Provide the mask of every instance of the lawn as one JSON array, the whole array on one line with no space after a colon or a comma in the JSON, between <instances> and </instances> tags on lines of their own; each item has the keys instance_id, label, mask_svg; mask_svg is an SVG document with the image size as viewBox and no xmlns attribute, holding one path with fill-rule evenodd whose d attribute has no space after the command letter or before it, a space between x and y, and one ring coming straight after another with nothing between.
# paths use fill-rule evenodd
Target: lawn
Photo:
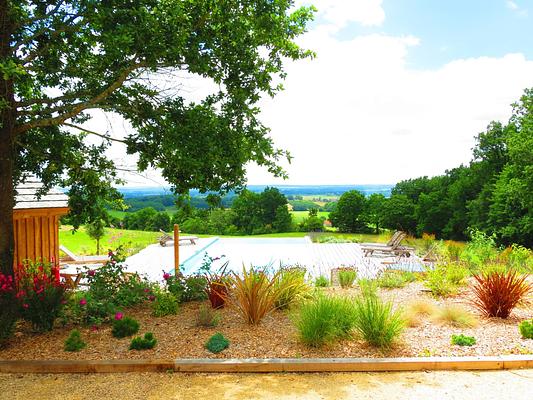
<instances>
[{"instance_id":1,"label":"lawn","mask_svg":"<svg viewBox=\"0 0 533 400\"><path fill-rule=\"evenodd\" d=\"M121 245L127 248L129 253L132 254L137 252L151 244L157 243L157 239L161 234L157 232L126 230L111 228L106 228L106 233L104 237L101 241L101 246L102 252L106 252L109 248L114 249ZM74 233L71 226L60 226L59 239L60 243L76 254L85 255L91 255L96 254L96 241L90 238L82 227Z\"/></svg>"},{"instance_id":2,"label":"lawn","mask_svg":"<svg viewBox=\"0 0 533 400\"><path fill-rule=\"evenodd\" d=\"M304 219L308 217L308 211L291 211L292 216L293 218L293 222L297 224L302 222ZM318 217L323 217L327 219L329 214L329 212L323 211L319 211L318 213Z\"/></svg>"}]
</instances>

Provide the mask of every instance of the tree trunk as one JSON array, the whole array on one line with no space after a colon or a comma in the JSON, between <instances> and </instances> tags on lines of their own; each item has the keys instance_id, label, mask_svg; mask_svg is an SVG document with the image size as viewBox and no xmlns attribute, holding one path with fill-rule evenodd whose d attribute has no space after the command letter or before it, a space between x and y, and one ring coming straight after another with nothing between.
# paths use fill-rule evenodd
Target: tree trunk
<instances>
[{"instance_id":1,"label":"tree trunk","mask_svg":"<svg viewBox=\"0 0 533 400\"><path fill-rule=\"evenodd\" d=\"M96 240L96 246L97 244L96 251L96 255L100 255L100 240L98 237Z\"/></svg>"},{"instance_id":2,"label":"tree trunk","mask_svg":"<svg viewBox=\"0 0 533 400\"><path fill-rule=\"evenodd\" d=\"M14 84L12 77L5 77L0 73L0 188L0 271L9 274L13 274L13 251L14 247L13 226L13 216L14 194L13 180L14 164L14 139L15 117ZM12 22L9 17L11 14L8 0L0 0L0 61L9 59L11 55L10 41L12 29Z\"/></svg>"}]
</instances>

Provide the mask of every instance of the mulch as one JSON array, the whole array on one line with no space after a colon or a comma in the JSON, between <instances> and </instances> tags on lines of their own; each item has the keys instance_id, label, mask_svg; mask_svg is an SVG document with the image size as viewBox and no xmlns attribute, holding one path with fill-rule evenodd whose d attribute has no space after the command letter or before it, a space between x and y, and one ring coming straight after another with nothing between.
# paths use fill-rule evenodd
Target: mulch
<instances>
[{"instance_id":1,"label":"mulch","mask_svg":"<svg viewBox=\"0 0 533 400\"><path fill-rule=\"evenodd\" d=\"M258 326L247 325L234 308L220 309L221 321L216 328L196 327L196 318L202 302L183 303L177 315L158 318L151 316L150 302L128 310L125 314L137 319L141 325L140 335L152 331L159 342L153 350L139 351L128 350L131 338L117 339L111 336L111 325L104 325L93 331L87 327L78 327L88 347L75 353L63 351L64 342L73 326L58 327L51 332L42 334L33 333L27 324L19 322L14 338L8 347L0 351L0 359L17 359L21 360L40 359L78 359L85 360L108 359L162 359L185 358L261 358L384 357L451 356L482 356L513 354L533 354L533 340L522 339L518 330L518 322L533 318L533 308L529 306L516 309L508 320L481 317L478 312L469 305L469 292L465 290L456 296L434 301L440 305L455 303L460 303L479 317L480 323L476 328L457 328L424 320L420 326L406 329L394 347L385 352L372 347L355 337L318 349L309 348L299 342L290 311L276 311L267 316ZM422 299L433 300L420 282L414 282L401 289L379 290L383 298L392 299L397 306L405 305L410 301ZM229 348L218 354L212 354L205 349L204 344L215 332L222 332L231 342ZM471 347L461 347L450 344L451 335L461 333L475 337L478 343ZM357 289L326 288L328 292L350 295L355 293Z\"/></svg>"}]
</instances>

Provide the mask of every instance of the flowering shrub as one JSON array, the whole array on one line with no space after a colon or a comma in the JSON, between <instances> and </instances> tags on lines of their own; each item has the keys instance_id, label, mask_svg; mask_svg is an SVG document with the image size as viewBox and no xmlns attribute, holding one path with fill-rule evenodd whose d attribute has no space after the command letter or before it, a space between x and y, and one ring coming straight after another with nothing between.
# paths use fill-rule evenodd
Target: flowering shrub
<instances>
[{"instance_id":1,"label":"flowering shrub","mask_svg":"<svg viewBox=\"0 0 533 400\"><path fill-rule=\"evenodd\" d=\"M180 273L177 275L171 275L168 273L164 273L163 276L166 288L172 294L181 302L185 302L201 300L205 300L207 297L205 290L207 283L207 281L205 277L198 275L185 276Z\"/></svg>"},{"instance_id":2,"label":"flowering shrub","mask_svg":"<svg viewBox=\"0 0 533 400\"><path fill-rule=\"evenodd\" d=\"M16 270L17 297L20 308L20 315L26 320L31 323L34 329L39 332L50 331L53 327L54 321L60 314L65 302L65 285L60 282L58 278L58 267L48 263L31 261L19 266Z\"/></svg>"},{"instance_id":3,"label":"flowering shrub","mask_svg":"<svg viewBox=\"0 0 533 400\"><path fill-rule=\"evenodd\" d=\"M0 348L7 343L7 342L11 337L13 333L15 324L17 319L16 294L15 286L13 277L10 275L7 276L0 272Z\"/></svg>"},{"instance_id":4,"label":"flowering shrub","mask_svg":"<svg viewBox=\"0 0 533 400\"><path fill-rule=\"evenodd\" d=\"M112 335L117 338L122 338L133 335L138 332L140 325L138 321L130 317L124 317L118 313L117 313L113 322Z\"/></svg>"}]
</instances>

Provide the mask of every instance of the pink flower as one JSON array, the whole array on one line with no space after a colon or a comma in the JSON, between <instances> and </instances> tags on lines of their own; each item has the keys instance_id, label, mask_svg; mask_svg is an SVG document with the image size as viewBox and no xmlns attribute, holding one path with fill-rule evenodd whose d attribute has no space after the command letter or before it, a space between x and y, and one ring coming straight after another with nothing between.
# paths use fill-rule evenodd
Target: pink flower
<instances>
[{"instance_id":1,"label":"pink flower","mask_svg":"<svg viewBox=\"0 0 533 400\"><path fill-rule=\"evenodd\" d=\"M92 325L90 329L91 329L92 332L96 332L98 329L99 328L95 325Z\"/></svg>"},{"instance_id":2,"label":"pink flower","mask_svg":"<svg viewBox=\"0 0 533 400\"><path fill-rule=\"evenodd\" d=\"M155 301L156 297L157 296L151 295L147 298L151 301Z\"/></svg>"},{"instance_id":3,"label":"pink flower","mask_svg":"<svg viewBox=\"0 0 533 400\"><path fill-rule=\"evenodd\" d=\"M150 289L149 288L145 288L144 291L145 293L149 293L150 291Z\"/></svg>"},{"instance_id":4,"label":"pink flower","mask_svg":"<svg viewBox=\"0 0 533 400\"><path fill-rule=\"evenodd\" d=\"M164 280L168 280L171 276L169 272L168 274L167 272L163 274L163 278Z\"/></svg>"},{"instance_id":5,"label":"pink flower","mask_svg":"<svg viewBox=\"0 0 533 400\"><path fill-rule=\"evenodd\" d=\"M91 277L95 276L96 271L92 269L90 270L89 270L87 274L89 274L87 275Z\"/></svg>"},{"instance_id":6,"label":"pink flower","mask_svg":"<svg viewBox=\"0 0 533 400\"><path fill-rule=\"evenodd\" d=\"M123 317L123 313L119 312L118 311L115 315L115 320L121 320Z\"/></svg>"},{"instance_id":7,"label":"pink flower","mask_svg":"<svg viewBox=\"0 0 533 400\"><path fill-rule=\"evenodd\" d=\"M79 303L81 306L85 306L87 304L87 300L84 298L82 298L79 302Z\"/></svg>"},{"instance_id":8,"label":"pink flower","mask_svg":"<svg viewBox=\"0 0 533 400\"><path fill-rule=\"evenodd\" d=\"M25 309L28 309L29 307L29 305L25 303L21 306Z\"/></svg>"},{"instance_id":9,"label":"pink flower","mask_svg":"<svg viewBox=\"0 0 533 400\"><path fill-rule=\"evenodd\" d=\"M108 254L109 257L112 257L114 255L113 251L109 251Z\"/></svg>"}]
</instances>

